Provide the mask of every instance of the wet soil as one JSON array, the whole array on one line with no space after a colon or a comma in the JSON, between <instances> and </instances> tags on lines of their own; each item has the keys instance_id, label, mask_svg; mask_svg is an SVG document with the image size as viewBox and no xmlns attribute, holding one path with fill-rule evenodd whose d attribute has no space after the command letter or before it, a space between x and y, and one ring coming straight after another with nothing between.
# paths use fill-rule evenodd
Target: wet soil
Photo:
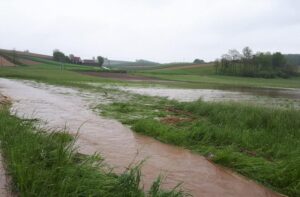
<instances>
[{"instance_id":1,"label":"wet soil","mask_svg":"<svg viewBox=\"0 0 300 197\"><path fill-rule=\"evenodd\" d=\"M150 184L155 178L161 174L165 175L166 179L163 185L164 188L171 188L182 182L183 189L189 192L195 196L206 196L210 197L225 196L254 196L258 197L263 196L280 196L280 195L256 183L245 178L213 164L205 158L182 148L177 147L161 143L152 138L137 134L117 121L101 117L89 108L96 105L100 101L106 99L100 94L82 92L76 89L58 87L47 85L40 85L36 83L4 79L0 79L0 91L6 95L12 98L13 102L12 110L19 116L23 118L37 118L42 120L41 125L48 128L61 129L67 127L71 134L75 134L80 130L77 144L79 152L83 154L91 154L98 152L105 157L106 161L110 166L114 167L116 172L120 172L133 163L137 163L145 159L146 161L142 170L143 175L142 179L146 189L149 188Z\"/></svg>"},{"instance_id":2,"label":"wet soil","mask_svg":"<svg viewBox=\"0 0 300 197\"><path fill-rule=\"evenodd\" d=\"M86 75L100 77L104 78L108 78L120 80L131 81L161 81L156 78L143 76L139 76L133 75L126 73L120 73L106 72L102 72L84 71L80 71L81 74L85 74Z\"/></svg>"}]
</instances>

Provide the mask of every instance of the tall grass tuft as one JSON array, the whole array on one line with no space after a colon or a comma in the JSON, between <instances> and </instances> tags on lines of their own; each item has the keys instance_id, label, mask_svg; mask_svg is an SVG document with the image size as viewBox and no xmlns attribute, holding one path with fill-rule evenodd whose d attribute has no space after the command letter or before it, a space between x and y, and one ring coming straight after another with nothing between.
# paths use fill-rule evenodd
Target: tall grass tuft
<instances>
[{"instance_id":1,"label":"tall grass tuft","mask_svg":"<svg viewBox=\"0 0 300 197\"><path fill-rule=\"evenodd\" d=\"M12 188L19 196L29 197L40 196L105 196L111 197L120 196L136 197L151 196L183 196L184 194L180 191L169 192L163 191L159 188L156 193L145 193L140 183L141 174L140 165L129 169L120 175L115 174L106 168L104 168L103 160L99 155L85 156L76 153L74 146L74 138L66 133L49 133L42 131L36 130L30 121L24 121L9 114L9 111L7 107L0 106L0 139L2 152L8 167L8 171L12 178L13 183ZM157 186L157 181L153 183Z\"/></svg>"}]
</instances>

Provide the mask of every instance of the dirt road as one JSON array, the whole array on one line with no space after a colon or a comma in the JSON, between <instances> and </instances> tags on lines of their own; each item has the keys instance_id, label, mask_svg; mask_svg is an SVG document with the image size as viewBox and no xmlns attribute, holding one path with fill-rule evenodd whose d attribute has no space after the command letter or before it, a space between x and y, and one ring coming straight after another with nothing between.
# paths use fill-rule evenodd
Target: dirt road
<instances>
[{"instance_id":1,"label":"dirt road","mask_svg":"<svg viewBox=\"0 0 300 197\"><path fill-rule=\"evenodd\" d=\"M117 121L103 118L89 108L106 99L102 94L84 92L74 89L66 88L21 81L5 79L0 79L0 92L13 99L13 109L19 117L34 118L38 118L42 120L42 124L49 128L64 128L66 124L69 131L74 135L80 127L80 133L77 144L81 153L88 154L98 152L106 158L106 162L112 166L116 167L117 172L122 170L126 167L134 160L137 162L142 160L147 159L142 171L145 188L149 188L149 184L160 174L166 175L166 179L163 187L170 188L183 181L183 188L195 196L215 197L220 196L226 197L233 196L254 197L279 196L279 195L255 183L213 164L200 155L194 154L187 150L169 145L161 143L151 138L136 134L128 128Z\"/></svg>"}]
</instances>

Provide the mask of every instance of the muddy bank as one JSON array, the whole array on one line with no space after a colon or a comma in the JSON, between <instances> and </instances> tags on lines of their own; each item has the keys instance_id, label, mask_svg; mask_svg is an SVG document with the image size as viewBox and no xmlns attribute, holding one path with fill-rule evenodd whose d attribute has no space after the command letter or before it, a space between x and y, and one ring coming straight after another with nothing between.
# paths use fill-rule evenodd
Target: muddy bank
<instances>
[{"instance_id":1,"label":"muddy bank","mask_svg":"<svg viewBox=\"0 0 300 197\"><path fill-rule=\"evenodd\" d=\"M135 163L147 159L143 169L143 182L146 188L158 175L162 174L167 177L164 186L166 188L170 188L183 181L183 188L191 193L195 196L210 196L214 197L221 196L279 196L279 195L245 178L223 169L215 165L208 161L202 156L194 154L187 150L169 145L161 143L151 138L134 133L128 128L116 121L100 117L94 112L89 109L100 101L106 99L104 94L94 94L87 92L81 92L75 89L65 88L46 85L40 85L35 83L4 79L0 79L0 91L6 95L11 97L13 101L13 109L19 117L32 118L38 118L42 120L41 125L46 125L46 127L59 129L67 127L72 134L76 134L78 129L80 128L79 138L77 144L81 153L88 154L99 152L106 158L106 162L115 168L116 172L121 171L133 162Z\"/></svg>"}]
</instances>

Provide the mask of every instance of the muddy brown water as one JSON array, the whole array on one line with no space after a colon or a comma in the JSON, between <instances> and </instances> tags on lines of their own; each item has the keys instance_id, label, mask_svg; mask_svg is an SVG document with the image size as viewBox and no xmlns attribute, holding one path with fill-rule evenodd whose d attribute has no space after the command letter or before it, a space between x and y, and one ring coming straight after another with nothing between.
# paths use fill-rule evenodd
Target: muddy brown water
<instances>
[{"instance_id":1,"label":"muddy brown water","mask_svg":"<svg viewBox=\"0 0 300 197\"><path fill-rule=\"evenodd\" d=\"M161 143L154 139L137 134L133 132L128 128L117 121L101 117L90 109L94 99L102 100L101 94L90 96L88 92L83 93L75 89L58 87L47 85L39 85L35 83L5 79L0 79L0 92L12 99L13 103L12 109L18 116L26 118L37 118L43 121L43 125L50 128L58 129L67 127L71 134L75 134L80 127L80 132L77 144L79 152L86 154L91 154L98 152L105 157L106 161L110 166L115 167L116 172L120 172L134 161L136 162L146 159L145 163L142 170L143 175L142 179L146 189L155 178L161 174L167 176L163 186L165 188L171 188L182 182L183 189L189 192L195 196L207 196L211 197L224 196L280 196L280 195L243 177L217 166L213 164L203 157L181 148Z\"/></svg>"}]
</instances>

